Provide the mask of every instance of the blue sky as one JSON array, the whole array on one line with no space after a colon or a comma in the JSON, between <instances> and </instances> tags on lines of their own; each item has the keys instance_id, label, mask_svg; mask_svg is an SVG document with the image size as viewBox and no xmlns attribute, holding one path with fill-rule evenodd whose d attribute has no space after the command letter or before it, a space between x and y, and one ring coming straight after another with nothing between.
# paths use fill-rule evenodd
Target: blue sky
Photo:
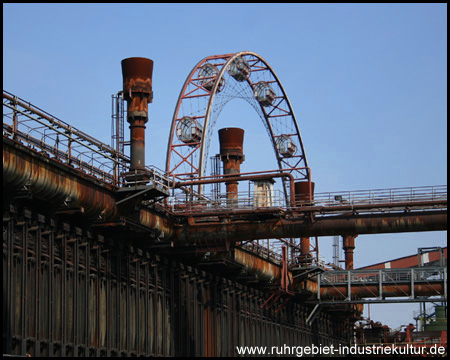
<instances>
[{"instance_id":1,"label":"blue sky","mask_svg":"<svg viewBox=\"0 0 450 360\"><path fill-rule=\"evenodd\" d=\"M249 50L261 55L274 70L286 90L298 122L317 192L439 185L447 185L447 4L3 4L3 88L41 108L106 143L110 144L111 95L122 89L121 60L128 57L148 57L154 61L153 81L154 101L149 106L149 120L147 124L146 163L164 169L169 131L176 102L186 77L197 62L207 56ZM425 232L412 234L364 235L356 239L355 266L359 267L416 253L418 247L446 246L447 232ZM262 146L268 139L262 123L248 104L235 102L225 108L215 127L238 126L246 130L245 148L246 162L241 166L242 171L274 169L275 165L271 146ZM371 317L393 327L410 322L412 313L419 305L379 306L371 307ZM332 238L322 238L321 252L329 262L332 256Z\"/></svg>"}]
</instances>

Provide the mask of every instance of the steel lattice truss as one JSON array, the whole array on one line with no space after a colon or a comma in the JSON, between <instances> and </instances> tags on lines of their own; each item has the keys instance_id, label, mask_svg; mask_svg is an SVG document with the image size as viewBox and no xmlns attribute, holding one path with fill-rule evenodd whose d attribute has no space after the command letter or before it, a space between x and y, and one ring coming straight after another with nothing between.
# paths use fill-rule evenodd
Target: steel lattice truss
<instances>
[{"instance_id":1,"label":"steel lattice truss","mask_svg":"<svg viewBox=\"0 0 450 360\"><path fill-rule=\"evenodd\" d=\"M270 139L281 171L290 172L297 180L308 179L309 171L300 133L293 111L285 91L273 70L262 57L255 53L246 51L230 54L210 56L200 61L192 70L185 82L180 94L173 117L167 153L166 171L181 181L204 176L210 141L214 130L215 124L222 110L230 100L239 98L248 102L255 110L263 122Z\"/></svg>"}]
</instances>

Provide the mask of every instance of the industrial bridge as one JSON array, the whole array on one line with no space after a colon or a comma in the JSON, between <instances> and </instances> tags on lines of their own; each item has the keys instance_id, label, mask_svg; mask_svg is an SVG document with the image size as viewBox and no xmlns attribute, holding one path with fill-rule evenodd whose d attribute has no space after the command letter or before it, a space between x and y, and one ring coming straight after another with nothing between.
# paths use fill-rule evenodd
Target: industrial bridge
<instances>
[{"instance_id":1,"label":"industrial bridge","mask_svg":"<svg viewBox=\"0 0 450 360\"><path fill-rule=\"evenodd\" d=\"M321 193L315 193L299 130L287 95L273 70L262 57L250 51L205 58L196 65L186 80L176 106L168 145L166 169L161 170L145 164L145 124L148 119L148 105L153 99L152 82L153 61L142 58L129 58L122 62L123 90L113 97L114 144L108 145L7 91L3 92L3 263L4 354L58 356L170 355L175 356L236 356L235 346L334 344L350 344L353 334L353 324L362 312L362 304L370 302L447 301L447 265L422 268L359 270L352 268L356 236L366 234L447 230L447 185ZM241 96L253 106L265 125L279 165L277 170L243 173L239 166L245 159L242 128L219 129L221 151L213 160L215 167L210 175L205 175L210 138L219 112L232 96ZM311 237L338 235L344 237L345 269L334 270L316 261L317 244L312 244ZM124 138L125 100L128 105L126 112L131 131L129 143ZM245 182L253 185L253 190L239 191L239 185ZM273 183L279 179L282 187L274 190ZM124 146L130 146L130 156L125 155Z\"/></svg>"}]
</instances>

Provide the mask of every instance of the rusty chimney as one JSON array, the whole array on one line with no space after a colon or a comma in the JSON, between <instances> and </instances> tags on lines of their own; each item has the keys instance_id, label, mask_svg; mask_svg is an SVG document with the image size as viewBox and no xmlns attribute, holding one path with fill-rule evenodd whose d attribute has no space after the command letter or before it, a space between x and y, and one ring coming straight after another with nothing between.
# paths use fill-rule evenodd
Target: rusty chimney
<instances>
[{"instance_id":1,"label":"rusty chimney","mask_svg":"<svg viewBox=\"0 0 450 360\"><path fill-rule=\"evenodd\" d=\"M225 128L219 130L220 153L220 157L223 163L224 175L236 175L240 174L240 165L245 159L243 151L244 130L239 128ZM238 196L238 181L225 182L226 185L227 199L232 200L233 198L235 203Z\"/></svg>"},{"instance_id":2,"label":"rusty chimney","mask_svg":"<svg viewBox=\"0 0 450 360\"><path fill-rule=\"evenodd\" d=\"M311 205L314 198L314 190L315 184L314 182L304 181L297 181L299 182L295 182L294 186L295 190L295 202L297 206L307 205Z\"/></svg>"},{"instance_id":3,"label":"rusty chimney","mask_svg":"<svg viewBox=\"0 0 450 360\"><path fill-rule=\"evenodd\" d=\"M130 159L131 161L130 170L144 170L145 166L145 124L148 120L148 103L151 103L153 98L152 83L153 61L147 58L135 57L123 59L122 61L123 89L124 97L127 101L127 120L130 124Z\"/></svg>"}]
</instances>

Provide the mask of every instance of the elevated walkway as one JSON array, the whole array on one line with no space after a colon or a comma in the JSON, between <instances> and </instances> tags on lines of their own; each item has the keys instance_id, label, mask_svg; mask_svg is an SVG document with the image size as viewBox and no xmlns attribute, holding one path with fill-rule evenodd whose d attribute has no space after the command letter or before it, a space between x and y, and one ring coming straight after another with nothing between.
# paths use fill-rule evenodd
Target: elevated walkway
<instances>
[{"instance_id":1,"label":"elevated walkway","mask_svg":"<svg viewBox=\"0 0 450 360\"><path fill-rule=\"evenodd\" d=\"M317 279L317 297L316 301L325 304L352 303L387 303L410 302L439 301L447 301L447 267L437 267L394 269L354 270L332 271L322 272Z\"/></svg>"}]
</instances>

